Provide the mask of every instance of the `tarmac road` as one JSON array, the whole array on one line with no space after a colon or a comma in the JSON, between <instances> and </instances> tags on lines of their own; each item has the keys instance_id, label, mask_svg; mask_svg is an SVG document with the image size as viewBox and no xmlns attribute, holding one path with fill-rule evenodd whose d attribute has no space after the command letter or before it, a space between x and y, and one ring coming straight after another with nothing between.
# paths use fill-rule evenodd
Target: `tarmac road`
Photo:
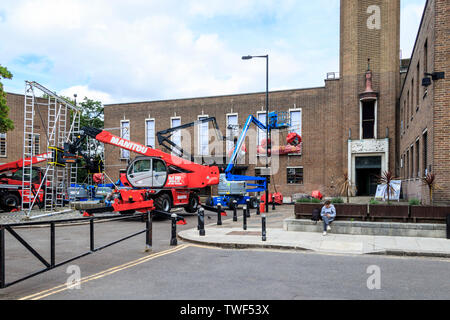
<instances>
[{"instance_id":1,"label":"tarmac road","mask_svg":"<svg viewBox=\"0 0 450 320\"><path fill-rule=\"evenodd\" d=\"M331 255L290 251L244 250L211 248L191 245L180 241L176 247L170 246L170 221L154 221L153 252L145 253L145 236L141 235L70 263L79 267L81 279L80 289L69 289L65 283L72 274L66 272L69 265L65 265L0 291L1 299L140 299L184 299L191 300L230 299L234 300L277 299L444 299L450 299L450 272L449 259L373 256ZM57 227L57 262L89 250L89 226ZM41 268L40 262L18 244L9 234L6 239L7 249L7 282ZM96 223L96 245L101 245L145 228L139 221ZM48 257L48 229L19 229L19 233L42 252L43 256ZM380 272L380 289L369 290L367 284L374 265ZM178 226L178 230L197 227L197 216L188 216L186 226ZM214 217L205 221L210 224L216 221ZM230 214L223 219L232 218Z\"/></svg>"}]
</instances>

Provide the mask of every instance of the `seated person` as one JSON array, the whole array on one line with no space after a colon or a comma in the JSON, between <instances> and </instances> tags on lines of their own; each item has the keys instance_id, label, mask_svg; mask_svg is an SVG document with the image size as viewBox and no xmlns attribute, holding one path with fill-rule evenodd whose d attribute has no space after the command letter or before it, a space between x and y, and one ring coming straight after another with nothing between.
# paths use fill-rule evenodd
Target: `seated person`
<instances>
[{"instance_id":1,"label":"seated person","mask_svg":"<svg viewBox=\"0 0 450 320\"><path fill-rule=\"evenodd\" d=\"M327 200L322 208L321 212L321 216L323 221L323 227L324 225L323 232L324 237L328 233L326 232L331 230L330 223L335 219L336 215L336 210L333 204L331 204L331 201Z\"/></svg>"}]
</instances>

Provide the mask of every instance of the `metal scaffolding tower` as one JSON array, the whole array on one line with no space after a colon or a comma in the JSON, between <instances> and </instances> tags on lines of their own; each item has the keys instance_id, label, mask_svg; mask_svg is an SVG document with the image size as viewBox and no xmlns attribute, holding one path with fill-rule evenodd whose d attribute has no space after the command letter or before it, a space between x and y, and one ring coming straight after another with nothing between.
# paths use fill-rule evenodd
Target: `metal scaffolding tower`
<instances>
[{"instance_id":1,"label":"metal scaffolding tower","mask_svg":"<svg viewBox=\"0 0 450 320\"><path fill-rule=\"evenodd\" d=\"M52 213L58 208L62 208L67 194L67 188L70 183L76 183L77 165L71 165L68 169L65 164L58 163L57 158L58 153L64 149L64 142L71 142L79 130L80 112L78 108L57 95L38 83L26 81L25 92L24 119L23 169L22 190L22 210L28 210L28 217L32 208L36 201L37 197L29 195L37 195L44 189L44 204L46 213ZM35 149L34 128L36 110L41 122L46 129L47 150L54 153L53 159L49 159L47 162L44 176L38 190L33 190L32 177L32 166L31 161L25 160L32 157ZM37 105L42 106L47 110L47 122L45 122ZM41 98L36 96L36 92L44 95L47 102L43 103ZM70 170L70 178L67 171Z\"/></svg>"}]
</instances>

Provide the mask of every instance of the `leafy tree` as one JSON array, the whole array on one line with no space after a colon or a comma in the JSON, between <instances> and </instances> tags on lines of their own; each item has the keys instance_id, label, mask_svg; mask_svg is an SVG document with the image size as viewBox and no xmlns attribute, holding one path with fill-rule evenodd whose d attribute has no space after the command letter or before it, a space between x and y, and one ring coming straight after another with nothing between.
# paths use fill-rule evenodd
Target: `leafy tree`
<instances>
[{"instance_id":1,"label":"leafy tree","mask_svg":"<svg viewBox=\"0 0 450 320\"><path fill-rule=\"evenodd\" d=\"M76 106L80 109L80 129L84 127L94 127L99 129L103 129L104 125L104 109L103 105L101 101L96 101L85 97L83 101ZM81 146L82 150L87 153L89 157L93 163L100 161L100 155L103 151L103 145L97 141L91 141L88 146L87 141L84 141ZM88 174L87 162L83 159L81 162L81 168L79 168L77 176L79 182L85 182ZM67 97L63 97L64 99L72 104L75 104L75 101ZM71 122L73 119L74 113L71 113Z\"/></svg>"},{"instance_id":2,"label":"leafy tree","mask_svg":"<svg viewBox=\"0 0 450 320\"><path fill-rule=\"evenodd\" d=\"M3 89L3 85L1 81L0 82L0 132L2 133L6 133L6 132L14 129L14 125L13 121L9 118L9 107L7 106L6 95L6 94ZM9 72L7 68L0 65L0 80L3 79L12 79L13 75Z\"/></svg>"},{"instance_id":3,"label":"leafy tree","mask_svg":"<svg viewBox=\"0 0 450 320\"><path fill-rule=\"evenodd\" d=\"M100 101L95 101L85 97L83 101L78 106L81 110L80 123L80 127L86 126L93 127L100 129L104 129L104 107Z\"/></svg>"}]
</instances>

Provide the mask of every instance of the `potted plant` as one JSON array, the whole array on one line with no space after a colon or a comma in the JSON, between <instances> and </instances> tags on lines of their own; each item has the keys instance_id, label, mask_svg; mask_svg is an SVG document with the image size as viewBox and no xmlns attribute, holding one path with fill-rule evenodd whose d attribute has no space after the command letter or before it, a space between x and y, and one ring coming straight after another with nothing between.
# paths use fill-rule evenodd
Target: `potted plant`
<instances>
[{"instance_id":1,"label":"potted plant","mask_svg":"<svg viewBox=\"0 0 450 320\"><path fill-rule=\"evenodd\" d=\"M433 194L435 190L440 190L441 188L440 186L436 184L436 175L433 173L431 172L426 175L426 176L421 178L423 185L424 185L428 187L429 193L430 205L434 204L433 203Z\"/></svg>"},{"instance_id":2,"label":"potted plant","mask_svg":"<svg viewBox=\"0 0 450 320\"><path fill-rule=\"evenodd\" d=\"M391 184L393 180L397 180L399 178L395 178L392 172L390 171L384 171L381 176L377 176L379 184L386 185L385 195L387 196L387 203L389 206L390 202L390 195L395 193L395 190Z\"/></svg>"},{"instance_id":3,"label":"potted plant","mask_svg":"<svg viewBox=\"0 0 450 320\"><path fill-rule=\"evenodd\" d=\"M352 184L349 178L348 173L346 170L341 178L341 182L339 184L339 190L340 194L346 196L347 202L348 204L349 202L349 197L352 196L353 188Z\"/></svg>"},{"instance_id":4,"label":"potted plant","mask_svg":"<svg viewBox=\"0 0 450 320\"><path fill-rule=\"evenodd\" d=\"M411 206L411 216L415 222L418 219L420 219L432 221L436 220L445 221L447 215L450 214L450 206L437 206L433 205L434 201L433 197L435 189L436 191L442 188L436 184L436 174L429 172L425 177L421 178L423 185L428 186L429 196L429 205L420 205L420 203L417 205Z\"/></svg>"}]
</instances>

